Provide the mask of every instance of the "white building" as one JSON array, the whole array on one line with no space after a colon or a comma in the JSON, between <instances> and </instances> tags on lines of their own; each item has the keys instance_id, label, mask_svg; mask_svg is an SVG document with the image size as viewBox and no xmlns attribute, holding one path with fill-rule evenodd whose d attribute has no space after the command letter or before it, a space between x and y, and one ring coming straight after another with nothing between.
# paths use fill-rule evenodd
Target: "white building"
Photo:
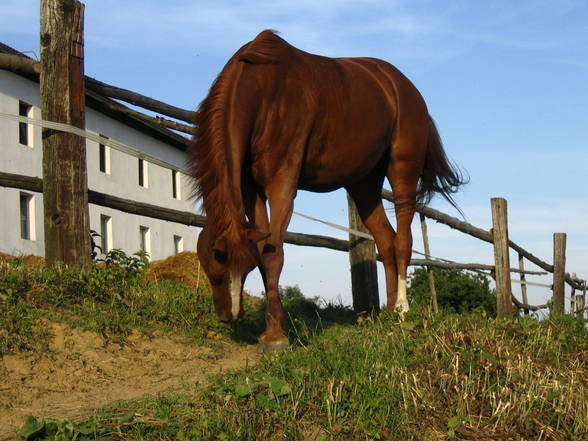
<instances>
[{"instance_id":1,"label":"white building","mask_svg":"<svg viewBox=\"0 0 588 441\"><path fill-rule=\"evenodd\" d=\"M194 204L189 198L191 189L187 177L179 171L154 164L90 140L86 140L88 188L122 198L183 211L194 212ZM156 261L179 251L195 251L197 232L196 228L146 217L128 214L120 211L90 204L90 228L101 235L100 242L105 251L118 247L129 254L142 250L147 252ZM181 169L185 166L185 141L180 135L125 114L106 109L103 105L108 99L92 94L86 94L86 130L119 142ZM44 256L43 210L42 193L38 193L0 186L0 252L16 255L34 254ZM0 171L9 173L42 178L42 156L41 127L0 118ZM41 120L39 84L34 78L0 69L0 113L25 116ZM0 52L22 55L1 43Z\"/></svg>"}]
</instances>

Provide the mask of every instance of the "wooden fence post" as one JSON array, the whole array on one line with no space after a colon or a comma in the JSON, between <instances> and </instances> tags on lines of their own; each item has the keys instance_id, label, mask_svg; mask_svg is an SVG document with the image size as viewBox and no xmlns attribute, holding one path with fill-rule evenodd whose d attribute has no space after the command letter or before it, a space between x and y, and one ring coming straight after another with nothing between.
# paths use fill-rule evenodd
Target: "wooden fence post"
<instances>
[{"instance_id":1,"label":"wooden fence post","mask_svg":"<svg viewBox=\"0 0 588 441\"><path fill-rule=\"evenodd\" d=\"M527 286L526 282L526 278L524 270L524 257L520 252L518 255L519 268L521 272L520 275L521 285L521 289L523 304L528 305ZM525 315L529 315L529 311L530 310L526 309L524 311Z\"/></svg>"},{"instance_id":2,"label":"wooden fence post","mask_svg":"<svg viewBox=\"0 0 588 441\"><path fill-rule=\"evenodd\" d=\"M574 316L576 312L577 308L576 290L575 287L572 287L570 297L570 315ZM577 279L577 277L576 273L572 273L572 279Z\"/></svg>"},{"instance_id":3,"label":"wooden fence post","mask_svg":"<svg viewBox=\"0 0 588 441\"><path fill-rule=\"evenodd\" d=\"M374 241L350 233L349 236L350 245L349 250L349 257L351 268L353 306L355 312L366 312L379 311L379 300L376 259L376 250ZM355 230L369 234L358 213L355 204L348 194L348 206L349 228Z\"/></svg>"},{"instance_id":4,"label":"wooden fence post","mask_svg":"<svg viewBox=\"0 0 588 441\"><path fill-rule=\"evenodd\" d=\"M499 318L513 315L512 298L512 294L509 257L508 230L507 209L507 201L502 198L491 198L493 228L492 233L494 245L495 268L496 276L497 302L497 317Z\"/></svg>"},{"instance_id":5,"label":"wooden fence post","mask_svg":"<svg viewBox=\"0 0 588 441\"><path fill-rule=\"evenodd\" d=\"M553 316L560 316L564 314L565 300L565 264L566 258L565 254L566 244L566 233L554 233L553 237L554 249L554 261L553 284Z\"/></svg>"},{"instance_id":6,"label":"wooden fence post","mask_svg":"<svg viewBox=\"0 0 588 441\"><path fill-rule=\"evenodd\" d=\"M43 128L43 183L45 254L48 266L58 261L71 265L83 266L90 262L90 242L85 139L78 136ZM41 68L40 83L42 117L47 120L68 124L85 129L85 101L83 47L83 21L84 5L75 0L41 0Z\"/></svg>"},{"instance_id":7,"label":"wooden fence post","mask_svg":"<svg viewBox=\"0 0 588 441\"><path fill-rule=\"evenodd\" d=\"M431 303L432 309L434 313L438 313L438 308L437 295L435 283L434 276L433 272L429 266L426 267L429 287L431 294ZM421 213L419 213L423 240L425 256L426 260L430 259L430 251L427 228L425 216Z\"/></svg>"},{"instance_id":8,"label":"wooden fence post","mask_svg":"<svg viewBox=\"0 0 588 441\"><path fill-rule=\"evenodd\" d=\"M586 289L586 285L587 281L585 280L584 279L583 292L581 296L580 294L577 298L577 311L576 315L581 318L583 319L585 314L585 309Z\"/></svg>"}]
</instances>

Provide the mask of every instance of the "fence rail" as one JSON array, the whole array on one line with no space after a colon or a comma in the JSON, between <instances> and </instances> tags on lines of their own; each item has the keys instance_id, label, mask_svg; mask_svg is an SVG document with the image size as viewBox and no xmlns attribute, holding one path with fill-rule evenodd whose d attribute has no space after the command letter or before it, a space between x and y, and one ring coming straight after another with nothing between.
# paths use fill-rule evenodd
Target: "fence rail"
<instances>
[{"instance_id":1,"label":"fence rail","mask_svg":"<svg viewBox=\"0 0 588 441\"><path fill-rule=\"evenodd\" d=\"M196 113L167 104L157 100L86 77L86 94L100 98L102 106L106 105L109 110L132 116L153 125L192 134L195 126L191 125ZM532 306L526 303L526 285L548 287L558 292L558 299L562 297L560 293L564 282L571 286L573 297L576 290L586 292L586 281L566 274L561 263L562 255L565 260L565 248L561 247L562 237L558 236L559 250L554 257L555 265L545 262L507 238L508 247L519 254L519 268L511 268L506 264L505 271L521 274L521 280L511 280L523 286L523 303L511 295L512 301L517 307L529 310L544 309L547 305ZM205 218L195 214L156 206L120 198L89 190L88 198L90 203L112 208L129 213L200 227L204 226ZM416 210L424 216L483 241L494 244L495 235L490 231L485 230L426 206L418 205ZM288 232L286 236L286 242L297 245L319 247L342 251L351 251L350 241L325 236ZM0 68L26 75L34 79L39 79L39 63L27 58L16 55L0 54ZM410 264L431 267L463 269L478 271L488 271L495 277L497 270L496 265L487 265L476 263L459 263L436 259L412 259ZM110 139L102 138L90 132L77 134L108 145L125 153L174 170L183 171L178 167L147 155ZM19 188L42 193L43 184L41 179L0 172L0 186ZM552 285L535 283L526 281L525 275L531 274L535 275L558 272ZM175 119L180 121L171 121L161 117L153 117L131 109L114 100L120 100ZM51 123L35 120L30 120L23 117L0 114L1 117L34 124ZM524 269L523 259L526 259L545 271L530 271ZM393 192L384 189L382 196L383 200L393 201ZM574 304L584 309L584 297L578 296L578 301ZM176 135L176 141L187 144L189 139ZM57 130L72 131L66 127L51 126ZM369 240L361 233L359 240Z\"/></svg>"},{"instance_id":2,"label":"fence rail","mask_svg":"<svg viewBox=\"0 0 588 441\"><path fill-rule=\"evenodd\" d=\"M472 225L427 206L421 205L417 205L417 211L427 217L471 236L492 244L493 244L493 236L491 232ZM511 240L508 240L509 247L528 260L544 270L548 273L553 273L554 266L538 258ZM579 289L583 286L578 280L573 278L567 273L564 280L573 288ZM388 190L383 190L382 195L383 199L393 202L393 193ZM522 271L512 271L515 272L524 272Z\"/></svg>"},{"instance_id":3,"label":"fence rail","mask_svg":"<svg viewBox=\"0 0 588 441\"><path fill-rule=\"evenodd\" d=\"M89 203L114 209L131 214L148 217L195 227L204 227L206 220L205 216L183 211L130 200L94 191L90 189L87 194ZM350 241L327 236L306 234L294 232L286 232L285 243L302 246L318 247L345 252L349 252L352 247ZM21 189L41 193L43 192L43 179L36 177L31 177L8 173L0 172L0 186ZM447 262L430 259L411 259L410 266L416 266L435 267L445 269L481 270L493 273L496 265L491 265L476 263L465 263ZM532 305L519 301L513 294L512 301L518 308L535 311L546 308L548 305ZM532 275L544 275L548 272L526 270L519 268L509 268L509 272ZM434 220L442 219L447 222L448 215L437 216L437 211L420 205L419 210L428 212ZM570 277L573 283L572 288L586 291L585 281ZM526 285L551 287L551 285L540 284L523 281ZM469 228L478 228L467 224ZM461 225L466 223L457 220ZM358 240L369 240L364 237ZM513 282L521 282L514 279ZM378 255L377 260L381 260Z\"/></svg>"},{"instance_id":4,"label":"fence rail","mask_svg":"<svg viewBox=\"0 0 588 441\"><path fill-rule=\"evenodd\" d=\"M90 189L87 194L89 203L114 209L128 213L181 224L189 226L204 227L206 220L205 216L189 212L167 208L122 198L95 191ZM325 248L338 251L348 252L351 248L350 241L322 235L315 235L293 232L287 232L285 242L294 245ZM39 193L43 193L43 179L36 177L31 177L8 173L0 172L0 186L25 190ZM410 265L415 266L432 266L444 269L479 269L493 272L494 266L477 263L452 263L429 259L412 259ZM526 274L543 275L547 273L534 271L525 271ZM512 272L521 272L516 268L512 268ZM378 255L377 260L381 260Z\"/></svg>"}]
</instances>

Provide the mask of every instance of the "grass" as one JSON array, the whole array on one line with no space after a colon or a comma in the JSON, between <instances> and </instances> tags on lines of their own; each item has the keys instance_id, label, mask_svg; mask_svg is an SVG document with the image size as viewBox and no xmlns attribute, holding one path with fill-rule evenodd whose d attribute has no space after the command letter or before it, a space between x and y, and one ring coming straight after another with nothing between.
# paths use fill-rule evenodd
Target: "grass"
<instances>
[{"instance_id":1,"label":"grass","mask_svg":"<svg viewBox=\"0 0 588 441\"><path fill-rule=\"evenodd\" d=\"M90 266L84 269L58 267L47 269L41 266L28 266L17 260L0 260L0 354L26 350L37 351L46 349L48 339L36 330L40 320L49 320L67 323L72 326L99 333L112 338L122 340L135 329L148 333L156 329L179 333L197 340L202 339L210 330L229 335L230 329L217 322L210 313L212 306L211 298L203 292L170 280L155 282L146 281L141 276L141 271L130 271L115 265Z\"/></svg>"},{"instance_id":2,"label":"grass","mask_svg":"<svg viewBox=\"0 0 588 441\"><path fill-rule=\"evenodd\" d=\"M284 296L290 315L291 349L264 358L259 365L211 378L210 386L197 386L183 394L165 394L138 401L117 404L81 421L29 420L20 435L25 439L208 440L212 441L269 440L563 440L588 440L588 334L583 323L570 318L541 322L525 317L507 320L494 320L481 313L433 315L416 307L402 323L394 313L355 320L347 308L331 304L319 309L316 300L305 299L296 294ZM35 323L43 317L67 317L72 323L118 335L132 328L160 326L185 335L202 335L206 329L215 329L234 339L236 334L254 337L263 323L262 312L248 313L245 323L236 328L218 324L211 313L210 298L180 284L169 282L145 282L143 278L118 276L106 286L83 278L107 276L66 270L48 275L47 270L12 264L0 267L0 318L2 348L36 350ZM23 338L10 334L23 326ZM93 290L86 289L87 283L95 283Z\"/></svg>"},{"instance_id":3,"label":"grass","mask_svg":"<svg viewBox=\"0 0 588 441\"><path fill-rule=\"evenodd\" d=\"M317 335L306 344L265 358L260 365L212 378L212 385L183 395L163 395L145 400L120 404L80 423L81 427L94 426L91 439L152 440L424 440L585 440L588 436L588 398L586 394L588 339L582 326L571 320L539 323L530 319L499 321L475 314L416 317L400 323L394 315L386 314L375 319L366 319L356 326L334 326Z\"/></svg>"},{"instance_id":4,"label":"grass","mask_svg":"<svg viewBox=\"0 0 588 441\"><path fill-rule=\"evenodd\" d=\"M26 258L0 258L0 354L27 351L43 351L47 349L49 338L39 321L46 320L66 323L71 326L98 333L112 340L122 341L135 330L148 334L156 330L182 335L200 343L206 343L208 334L217 334L241 343L255 343L265 326L264 303L246 296L246 317L235 325L223 324L217 320L207 282L197 286L163 278L172 271L161 264L155 264L157 277L138 259L113 252L114 261L106 264L91 265L83 269L61 266L48 269L41 265L29 265ZM291 339L303 341L313 332L338 322L353 323L355 319L353 313L343 306L330 304L318 307L318 299L306 299L295 289L294 295L286 296L284 304L287 313L296 318L288 322L287 332ZM174 261L176 269L171 276L185 281L187 272L196 268L177 269L183 263ZM192 258L187 259L190 264L194 263Z\"/></svg>"}]
</instances>

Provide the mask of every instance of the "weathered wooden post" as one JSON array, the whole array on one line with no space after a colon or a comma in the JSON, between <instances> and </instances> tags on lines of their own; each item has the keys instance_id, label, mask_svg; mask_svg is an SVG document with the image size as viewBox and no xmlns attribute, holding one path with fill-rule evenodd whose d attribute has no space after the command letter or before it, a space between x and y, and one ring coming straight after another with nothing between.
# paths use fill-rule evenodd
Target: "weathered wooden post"
<instances>
[{"instance_id":1,"label":"weathered wooden post","mask_svg":"<svg viewBox=\"0 0 588 441\"><path fill-rule=\"evenodd\" d=\"M506 199L500 198L491 198L493 228L492 232L494 247L497 299L497 318L512 316L513 312L512 301L512 294L509 257L508 231L507 208L507 203Z\"/></svg>"},{"instance_id":2,"label":"weathered wooden post","mask_svg":"<svg viewBox=\"0 0 588 441\"><path fill-rule=\"evenodd\" d=\"M583 291L582 295L578 295L577 300L577 314L576 312L577 317L582 318L583 320L585 313L585 305L586 293L587 285L586 287L587 282L585 279L583 282L582 292Z\"/></svg>"},{"instance_id":3,"label":"weathered wooden post","mask_svg":"<svg viewBox=\"0 0 588 441\"><path fill-rule=\"evenodd\" d=\"M574 316L576 312L577 308L576 295L576 289L573 285L571 289L570 300L570 315ZM577 280L577 276L576 273L572 273L572 278L575 282Z\"/></svg>"},{"instance_id":4,"label":"weathered wooden post","mask_svg":"<svg viewBox=\"0 0 588 441\"><path fill-rule=\"evenodd\" d=\"M376 250L374 241L349 233L349 239L350 243L349 256L351 268L352 289L353 307L355 312L366 312L379 311L379 300L376 259ZM349 228L360 232L369 234L358 213L355 204L348 194L348 206Z\"/></svg>"},{"instance_id":5,"label":"weathered wooden post","mask_svg":"<svg viewBox=\"0 0 588 441\"><path fill-rule=\"evenodd\" d=\"M434 276L433 272L428 265L426 268L428 279L429 287L431 294L431 304L433 312L436 313L438 312L438 308L437 295L435 283ZM426 260L430 259L430 251L427 228L425 216L421 213L419 213L423 240L425 256Z\"/></svg>"},{"instance_id":6,"label":"weathered wooden post","mask_svg":"<svg viewBox=\"0 0 588 441\"><path fill-rule=\"evenodd\" d=\"M566 258L565 254L566 244L566 233L554 233L553 238L554 247L553 250L554 255L553 288L553 310L552 312L554 316L560 316L564 314L565 290L565 264Z\"/></svg>"},{"instance_id":7,"label":"weathered wooden post","mask_svg":"<svg viewBox=\"0 0 588 441\"><path fill-rule=\"evenodd\" d=\"M59 261L72 265L83 266L90 261L90 243L85 140L78 136L43 128L42 138L43 146L43 183L45 255L49 265ZM41 67L40 84L42 117L46 120L68 124L85 129L85 107L83 41L83 25L84 5L75 0L41 0Z\"/></svg>"},{"instance_id":8,"label":"weathered wooden post","mask_svg":"<svg viewBox=\"0 0 588 441\"><path fill-rule=\"evenodd\" d=\"M524 256L520 253L518 254L519 270L521 271L520 275L521 285L521 289L523 304L528 305L527 286L526 282L526 278L524 270ZM529 315L529 311L530 310L526 309L524 311L525 315Z\"/></svg>"}]
</instances>

